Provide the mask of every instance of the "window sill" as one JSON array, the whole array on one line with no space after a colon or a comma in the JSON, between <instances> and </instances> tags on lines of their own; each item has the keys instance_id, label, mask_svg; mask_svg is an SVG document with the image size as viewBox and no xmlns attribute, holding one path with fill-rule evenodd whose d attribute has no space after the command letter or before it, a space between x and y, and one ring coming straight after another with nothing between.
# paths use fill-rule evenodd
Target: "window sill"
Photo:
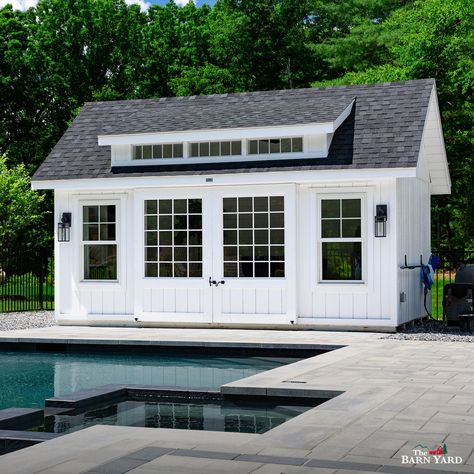
<instances>
[{"instance_id":1,"label":"window sill","mask_svg":"<svg viewBox=\"0 0 474 474\"><path fill-rule=\"evenodd\" d=\"M79 284L80 283L82 285L93 285L98 284L115 285L119 285L121 281L117 280L80 280Z\"/></svg>"},{"instance_id":2,"label":"window sill","mask_svg":"<svg viewBox=\"0 0 474 474\"><path fill-rule=\"evenodd\" d=\"M366 285L366 282L361 280L360 281L354 280L356 281L338 280L324 280L326 281L320 280L322 281L318 281L318 284L325 285L352 285L361 286Z\"/></svg>"}]
</instances>

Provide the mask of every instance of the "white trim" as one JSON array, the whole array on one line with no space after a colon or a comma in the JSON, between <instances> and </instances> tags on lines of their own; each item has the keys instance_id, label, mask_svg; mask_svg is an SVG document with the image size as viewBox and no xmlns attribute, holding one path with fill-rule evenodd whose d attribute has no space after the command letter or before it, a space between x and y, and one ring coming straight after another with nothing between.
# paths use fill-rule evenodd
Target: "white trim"
<instances>
[{"instance_id":1,"label":"white trim","mask_svg":"<svg viewBox=\"0 0 474 474\"><path fill-rule=\"evenodd\" d=\"M325 286L327 285L332 287L337 285L361 287L365 289L368 286L367 281L368 272L367 239L367 196L366 192L354 192L354 190L345 190L329 192L325 190L318 190L316 196L316 222L315 235L317 244L316 251L317 284ZM361 236L352 238L325 238L321 237L322 222L321 209L321 201L330 199L337 200L356 199L360 200L361 208ZM356 242L360 242L362 255L361 262L362 271L360 280L323 280L322 273L322 244L325 242L346 242L351 243Z\"/></svg>"},{"instance_id":2,"label":"white trim","mask_svg":"<svg viewBox=\"0 0 474 474\"><path fill-rule=\"evenodd\" d=\"M38 190L46 189L87 190L98 192L115 189L119 190L139 188L146 188L188 186L209 186L208 178L212 178L214 185L236 185L273 184L335 182L408 177L416 177L416 167L405 167L401 168L383 168L347 169L284 171L270 171L250 173L230 173L214 174L211 170L207 174L150 176L132 177L90 178L65 180L43 180L31 182L32 188Z\"/></svg>"},{"instance_id":3,"label":"white trim","mask_svg":"<svg viewBox=\"0 0 474 474\"><path fill-rule=\"evenodd\" d=\"M389 328L393 329L397 327L390 318L384 317L379 319L349 318L332 318L302 317L298 317L297 324L302 325L308 325L326 327L336 326L339 327L381 327L389 329Z\"/></svg>"},{"instance_id":4,"label":"white trim","mask_svg":"<svg viewBox=\"0 0 474 474\"><path fill-rule=\"evenodd\" d=\"M349 105L340 115L333 123L334 125L334 131L329 133L334 133L345 120L348 117L352 110L353 105L355 101L355 98Z\"/></svg>"},{"instance_id":5,"label":"white trim","mask_svg":"<svg viewBox=\"0 0 474 474\"><path fill-rule=\"evenodd\" d=\"M348 115L347 109L352 106L352 102L333 123L333 121L316 123L293 125L262 127L254 127L221 129L165 132L159 133L146 133L103 135L98 136L98 146L125 145L139 145L145 143L144 141L155 144L166 143L170 141L176 142L185 141L191 142L202 141L211 141L232 140L256 138L272 138L282 136L301 136L307 134L322 134L333 133L337 128L336 123L342 123L340 119L346 112Z\"/></svg>"},{"instance_id":6,"label":"white trim","mask_svg":"<svg viewBox=\"0 0 474 474\"><path fill-rule=\"evenodd\" d=\"M431 195L443 195L451 193L451 182L442 126L436 89L435 85L433 85L429 103L425 117L423 131L417 163L417 178L430 181L430 191ZM423 170L428 168L428 176L424 176Z\"/></svg>"},{"instance_id":7,"label":"white trim","mask_svg":"<svg viewBox=\"0 0 474 474\"><path fill-rule=\"evenodd\" d=\"M244 321L249 324L259 324L260 316L270 323L288 323L296 318L296 265L294 236L296 228L290 209L294 207L295 186L290 185L277 188L269 186L212 189L203 187L190 190L186 188L176 189L154 189L142 190L135 192L135 227L143 235L143 201L147 199L163 199L195 198L202 199L203 231L203 272L201 278L175 278L143 277L143 236L135 232L135 264L135 316L144 321L173 323L182 322L220 323ZM277 278L266 277L258 278L223 278L222 235L222 201L224 197L270 196L281 195L285 197L285 277ZM253 288L280 292L282 313L273 313L279 310L278 306L270 306L272 313L260 312L256 307L254 312L241 313L238 307L236 312L226 309L225 302L230 296L229 290L235 294ZM193 312L173 311L162 305L163 311L150 304L156 291L166 290L172 299L176 297L176 291L188 290L200 292L201 304ZM216 280L225 280L226 284L218 287L210 286L208 282L209 276ZM151 300L142 300L145 291L151 295ZM182 298L193 296L184 292Z\"/></svg>"},{"instance_id":8,"label":"white trim","mask_svg":"<svg viewBox=\"0 0 474 474\"><path fill-rule=\"evenodd\" d=\"M79 255L79 271L78 286L83 287L90 287L95 288L104 285L104 287L111 287L122 286L121 281L122 271L121 267L123 259L122 258L121 232L122 214L122 204L120 199L92 199L78 199L78 206L79 210L78 219L80 223L78 230L80 246ZM116 209L115 233L116 232L115 240L111 241L87 241L83 240L83 206L105 206L107 205L114 205ZM116 266L117 278L112 280L97 280L84 278L84 249L85 245L116 245Z\"/></svg>"},{"instance_id":9,"label":"white trim","mask_svg":"<svg viewBox=\"0 0 474 474\"><path fill-rule=\"evenodd\" d=\"M58 242L58 223L62 212L68 212L59 206L60 200L59 193L54 193L54 215L58 217L54 221L53 227L54 249L54 308L56 321L59 317L61 308L61 289L60 284L61 278L60 271L62 259L61 248L66 245L71 246L70 240L69 242Z\"/></svg>"}]
</instances>

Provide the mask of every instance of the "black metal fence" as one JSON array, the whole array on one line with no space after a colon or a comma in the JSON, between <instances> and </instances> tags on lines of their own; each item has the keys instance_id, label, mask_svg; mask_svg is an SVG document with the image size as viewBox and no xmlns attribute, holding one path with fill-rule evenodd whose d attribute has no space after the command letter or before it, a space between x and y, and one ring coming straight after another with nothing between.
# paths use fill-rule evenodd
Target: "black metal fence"
<instances>
[{"instance_id":1,"label":"black metal fence","mask_svg":"<svg viewBox=\"0 0 474 474\"><path fill-rule=\"evenodd\" d=\"M0 312L23 311L28 311L54 308L54 260L51 251L25 251L0 248Z\"/></svg>"},{"instance_id":2,"label":"black metal fence","mask_svg":"<svg viewBox=\"0 0 474 474\"><path fill-rule=\"evenodd\" d=\"M0 248L0 312L27 311L54 308L54 262L52 251L30 252ZM433 254L440 258L438 266L435 273L434 284L431 291L432 303L432 318L443 319L443 289L445 285L454 282L457 268L464 263L474 263L474 250L462 250L440 251L433 250Z\"/></svg>"},{"instance_id":3,"label":"black metal fence","mask_svg":"<svg viewBox=\"0 0 474 474\"><path fill-rule=\"evenodd\" d=\"M439 251L433 250L432 253L440 258L438 266L435 272L434 284L431 290L432 302L432 317L436 319L443 319L443 290L445 285L455 281L456 271L461 264L474 264L474 250L459 250Z\"/></svg>"}]
</instances>

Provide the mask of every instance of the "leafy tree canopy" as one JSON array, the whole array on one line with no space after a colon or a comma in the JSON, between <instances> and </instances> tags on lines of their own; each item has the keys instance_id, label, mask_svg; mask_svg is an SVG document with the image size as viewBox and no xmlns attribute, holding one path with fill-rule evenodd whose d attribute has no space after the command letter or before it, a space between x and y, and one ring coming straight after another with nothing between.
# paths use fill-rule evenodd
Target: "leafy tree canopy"
<instances>
[{"instance_id":1,"label":"leafy tree canopy","mask_svg":"<svg viewBox=\"0 0 474 474\"><path fill-rule=\"evenodd\" d=\"M463 246L474 245L473 129L473 17L471 1L464 0L218 0L214 6L197 7L192 2L182 7L171 1L163 7L154 5L145 11L122 0L40 0L36 6L22 13L7 5L0 10L0 153L6 153L12 166L22 163L30 174L38 167L86 101L232 92L399 80L428 77L436 78L453 184L453 195L433 200L433 213L435 245Z\"/></svg>"},{"instance_id":2,"label":"leafy tree canopy","mask_svg":"<svg viewBox=\"0 0 474 474\"><path fill-rule=\"evenodd\" d=\"M44 225L46 214L44 203L44 196L31 189L30 184L30 178L23 164L17 165L9 169L6 164L6 157L0 157L0 249L10 249L20 248L24 250L40 249L49 242L50 236Z\"/></svg>"},{"instance_id":3,"label":"leafy tree canopy","mask_svg":"<svg viewBox=\"0 0 474 474\"><path fill-rule=\"evenodd\" d=\"M368 37L377 38L386 45L387 56L382 64L374 63L364 71L352 66L343 76L329 83L344 84L370 83L434 77L436 81L443 122L444 135L452 183L452 195L433 198L434 246L439 247L474 247L474 48L474 15L471 3L464 0L421 0L399 9L381 26L371 25ZM338 50L347 44L347 37L339 41L331 40L331 46L334 56L330 56L329 62L338 65L339 56ZM323 81L313 85L323 85L328 83Z\"/></svg>"}]
</instances>

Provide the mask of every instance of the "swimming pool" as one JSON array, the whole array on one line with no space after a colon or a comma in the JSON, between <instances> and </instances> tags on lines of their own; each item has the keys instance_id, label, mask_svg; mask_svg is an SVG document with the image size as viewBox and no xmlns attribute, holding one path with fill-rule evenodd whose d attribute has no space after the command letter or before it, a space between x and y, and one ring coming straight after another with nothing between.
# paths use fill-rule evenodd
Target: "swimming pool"
<instances>
[{"instance_id":1,"label":"swimming pool","mask_svg":"<svg viewBox=\"0 0 474 474\"><path fill-rule=\"evenodd\" d=\"M204 401L138 401L129 400L110 404L104 407L83 411L71 412L46 416L42 425L29 430L36 431L66 434L98 424L155 428L166 428L190 430L205 430L262 434L313 407L318 403L307 403L295 404L295 401L282 403L252 400L251 402L222 400Z\"/></svg>"},{"instance_id":2,"label":"swimming pool","mask_svg":"<svg viewBox=\"0 0 474 474\"><path fill-rule=\"evenodd\" d=\"M296 361L301 358L273 357L247 357L185 354L172 352L172 348L167 354L125 354L109 352L105 353L32 352L0 351L0 409L12 407L43 408L45 398L64 395L84 389L111 384L131 384L216 389L224 384Z\"/></svg>"}]
</instances>

